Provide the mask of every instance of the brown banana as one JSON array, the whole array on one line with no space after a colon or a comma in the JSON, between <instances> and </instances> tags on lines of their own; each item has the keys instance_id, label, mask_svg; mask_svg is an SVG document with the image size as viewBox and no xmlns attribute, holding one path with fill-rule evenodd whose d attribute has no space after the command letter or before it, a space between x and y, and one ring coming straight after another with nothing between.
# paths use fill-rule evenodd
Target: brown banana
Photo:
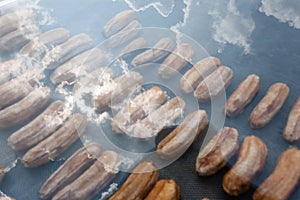
<instances>
[{"instance_id":1,"label":"brown banana","mask_svg":"<svg viewBox=\"0 0 300 200\"><path fill-rule=\"evenodd\" d=\"M213 137L209 142L199 153L196 160L196 170L199 176L208 176L212 175L216 173L225 166L229 159L238 151L239 145L239 135L237 130L233 128L228 127L224 127L224 128L220 130L218 134Z\"/></svg>"},{"instance_id":2,"label":"brown banana","mask_svg":"<svg viewBox=\"0 0 300 200\"><path fill-rule=\"evenodd\" d=\"M171 125L178 118L183 114L185 106L185 103L183 99L179 97L174 97L161 106L156 110L151 113L145 118L142 120L137 122L135 125L132 133L129 133L130 135L132 134L133 137L142 138L149 138L157 135L162 129Z\"/></svg>"},{"instance_id":3,"label":"brown banana","mask_svg":"<svg viewBox=\"0 0 300 200\"><path fill-rule=\"evenodd\" d=\"M46 54L42 60L42 64L46 69L51 70L56 68L60 65L64 63L80 53L81 53L91 48L93 43L91 37L85 34L79 34L77 35L72 37L65 42L60 45L57 46L50 51L46 53Z\"/></svg>"},{"instance_id":4,"label":"brown banana","mask_svg":"<svg viewBox=\"0 0 300 200\"><path fill-rule=\"evenodd\" d=\"M108 21L104 27L102 32L105 37L109 37L115 34L125 27L127 25L136 18L135 12L132 10L125 10L117 14L111 19Z\"/></svg>"},{"instance_id":5,"label":"brown banana","mask_svg":"<svg viewBox=\"0 0 300 200\"><path fill-rule=\"evenodd\" d=\"M70 116L64 124L56 131L44 140L35 146L28 150L22 158L22 162L25 168L33 168L38 167L52 160L62 153L78 139L80 135L82 135L87 125L87 120L83 115L79 114L75 114Z\"/></svg>"},{"instance_id":6,"label":"brown banana","mask_svg":"<svg viewBox=\"0 0 300 200\"><path fill-rule=\"evenodd\" d=\"M158 69L158 74L164 79L169 79L172 77L188 64L191 59L192 59L194 52L193 48L187 43L183 43L179 45L178 45L176 49L168 56L160 66Z\"/></svg>"},{"instance_id":7,"label":"brown banana","mask_svg":"<svg viewBox=\"0 0 300 200\"><path fill-rule=\"evenodd\" d=\"M170 54L172 51L174 47L174 43L172 39L168 37L166 37L161 39L150 49L145 51L138 55L133 59L131 63L133 67L136 67L147 64L155 63L159 61Z\"/></svg>"},{"instance_id":8,"label":"brown banana","mask_svg":"<svg viewBox=\"0 0 300 200\"><path fill-rule=\"evenodd\" d=\"M241 113L246 106L250 103L258 91L260 86L259 87L260 82L259 78L257 75L253 74L247 77L238 87L230 97L227 101L225 107L225 112L227 116L235 116Z\"/></svg>"},{"instance_id":9,"label":"brown banana","mask_svg":"<svg viewBox=\"0 0 300 200\"><path fill-rule=\"evenodd\" d=\"M166 137L158 144L157 148L157 152L160 157L164 159L180 155L190 146L197 137L201 131L202 132L207 126L209 121L208 122L208 117L205 111L203 110L198 110L188 114L180 124Z\"/></svg>"},{"instance_id":10,"label":"brown banana","mask_svg":"<svg viewBox=\"0 0 300 200\"><path fill-rule=\"evenodd\" d=\"M46 199L50 198L56 194L60 190L71 183L81 175L85 170L89 168L102 153L102 147L95 143L89 143L79 149L58 168L45 182L41 188L39 192L39 197L42 199Z\"/></svg>"},{"instance_id":11,"label":"brown banana","mask_svg":"<svg viewBox=\"0 0 300 200\"><path fill-rule=\"evenodd\" d=\"M158 173L157 169L152 163L148 162L143 162L138 165L132 172L125 182L121 187L113 196L108 199L111 200L124 200L122 199L131 200L140 200L144 199L151 190L157 181L158 179Z\"/></svg>"},{"instance_id":12,"label":"brown banana","mask_svg":"<svg viewBox=\"0 0 300 200\"><path fill-rule=\"evenodd\" d=\"M150 192L145 199L146 200L180 200L180 191L179 187L174 180L159 180L155 185L153 189Z\"/></svg>"},{"instance_id":13,"label":"brown banana","mask_svg":"<svg viewBox=\"0 0 300 200\"><path fill-rule=\"evenodd\" d=\"M142 75L137 72L132 71L118 77L111 82L113 83L105 83L101 86L100 86L98 91L96 91L93 95L92 104L98 111L102 111L107 109L113 105L121 102L130 94L136 91L137 88L143 83L143 79Z\"/></svg>"},{"instance_id":14,"label":"brown banana","mask_svg":"<svg viewBox=\"0 0 300 200\"><path fill-rule=\"evenodd\" d=\"M6 129L20 124L27 120L41 110L48 101L50 97L50 88L46 87L41 87L43 88L37 88L35 89L31 92L24 98L18 102L0 111L0 129Z\"/></svg>"},{"instance_id":15,"label":"brown banana","mask_svg":"<svg viewBox=\"0 0 300 200\"><path fill-rule=\"evenodd\" d=\"M118 172L118 169L116 169L118 166L118 156L116 152L110 151L105 151L92 166L88 168L85 172L70 184L57 193L53 198L53 200L70 200L68 199L77 200L88 200L95 196L106 184L113 179Z\"/></svg>"},{"instance_id":16,"label":"brown banana","mask_svg":"<svg viewBox=\"0 0 300 200\"><path fill-rule=\"evenodd\" d=\"M25 56L36 59L41 59L41 58L47 51L60 44L66 41L70 36L70 31L64 28L56 28L43 33L38 36L34 38L21 49L19 53L23 56Z\"/></svg>"},{"instance_id":17,"label":"brown banana","mask_svg":"<svg viewBox=\"0 0 300 200\"><path fill-rule=\"evenodd\" d=\"M32 91L34 90L34 85L38 85L39 81L45 77L42 70L40 69L33 69L18 77L13 79L12 80L1 85L0 86L0 95L1 93L0 100L0 110L17 102L26 96Z\"/></svg>"},{"instance_id":18,"label":"brown banana","mask_svg":"<svg viewBox=\"0 0 300 200\"><path fill-rule=\"evenodd\" d=\"M277 113L283 105L287 98L289 94L289 88L286 84L282 83L274 83L269 89L266 94L263 98L253 110L250 115L249 120L250 126L255 129L261 128L263 127L272 120L272 119Z\"/></svg>"},{"instance_id":19,"label":"brown banana","mask_svg":"<svg viewBox=\"0 0 300 200\"><path fill-rule=\"evenodd\" d=\"M298 98L298 99L292 108L292 109L289 115L284 131L283 135L286 140L292 142L294 142L300 140L300 125L299 127L300 121L300 98Z\"/></svg>"},{"instance_id":20,"label":"brown banana","mask_svg":"<svg viewBox=\"0 0 300 200\"><path fill-rule=\"evenodd\" d=\"M74 82L79 75L81 70L82 71L91 72L92 70L97 68L102 66L100 65L104 65L106 59L104 54L103 51L98 48L94 48L92 49L84 52L76 56L70 60L63 64L57 68L55 70L51 75L50 78L52 83L54 84L58 84L64 81L66 81L70 83Z\"/></svg>"},{"instance_id":21,"label":"brown banana","mask_svg":"<svg viewBox=\"0 0 300 200\"><path fill-rule=\"evenodd\" d=\"M190 69L184 74L180 80L180 87L182 91L186 93L190 93L194 91L196 89L200 82L201 82L214 71L221 65L221 63L219 59L215 57L209 57L202 59L199 61Z\"/></svg>"},{"instance_id":22,"label":"brown banana","mask_svg":"<svg viewBox=\"0 0 300 200\"><path fill-rule=\"evenodd\" d=\"M136 39L131 42L126 46L123 49L120 53L119 56L124 59L126 59L128 58L139 51L140 51L146 48L148 45L147 41L142 37L140 37Z\"/></svg>"},{"instance_id":23,"label":"brown banana","mask_svg":"<svg viewBox=\"0 0 300 200\"><path fill-rule=\"evenodd\" d=\"M43 140L59 128L63 123L67 119L71 113L70 109L67 106L64 102L60 101L55 101L42 113L38 116L32 121L28 124L15 132L9 136L8 141L9 146L14 150L17 151L23 150L33 146L37 144Z\"/></svg>"},{"instance_id":24,"label":"brown banana","mask_svg":"<svg viewBox=\"0 0 300 200\"><path fill-rule=\"evenodd\" d=\"M120 31L120 32L114 35L110 38L109 37L108 43L108 47L113 48L114 48L123 44L135 38L140 32L140 28L142 27L140 23L136 20L135 20L131 22L121 30Z\"/></svg>"},{"instance_id":25,"label":"brown banana","mask_svg":"<svg viewBox=\"0 0 300 200\"><path fill-rule=\"evenodd\" d=\"M22 47L32 39L39 33L39 30L37 26L33 25L31 25L30 29L26 30L27 29L21 30L17 30L9 33L3 36L0 41L0 52L2 53L6 53L12 51L13 51Z\"/></svg>"},{"instance_id":26,"label":"brown banana","mask_svg":"<svg viewBox=\"0 0 300 200\"><path fill-rule=\"evenodd\" d=\"M226 192L230 195L234 196L238 196L244 193L250 189L251 185L251 181L256 177L259 172L261 172L265 165L268 151L266 144L262 140L255 136L247 136L244 140L243 144L242 144L237 162L233 166L223 177L223 187Z\"/></svg>"},{"instance_id":27,"label":"brown banana","mask_svg":"<svg viewBox=\"0 0 300 200\"><path fill-rule=\"evenodd\" d=\"M297 147L292 147L282 153L278 159L275 169L273 171L266 179L256 190L253 195L253 200L287 200L294 190L299 183L300 179L300 151Z\"/></svg>"},{"instance_id":28,"label":"brown banana","mask_svg":"<svg viewBox=\"0 0 300 200\"><path fill-rule=\"evenodd\" d=\"M137 121L142 119L147 116L147 115L153 111L165 101L166 97L166 95L162 89L156 86L154 86L154 87L138 95L117 113L112 120L111 124L112 130L116 133L125 133L129 131L133 124Z\"/></svg>"},{"instance_id":29,"label":"brown banana","mask_svg":"<svg viewBox=\"0 0 300 200\"><path fill-rule=\"evenodd\" d=\"M224 90L228 87L231 82L233 78L233 71L228 67L224 66L220 66L213 72L202 81L197 87L194 92L194 96L198 99L199 102L206 102L213 98L217 96Z\"/></svg>"}]
</instances>

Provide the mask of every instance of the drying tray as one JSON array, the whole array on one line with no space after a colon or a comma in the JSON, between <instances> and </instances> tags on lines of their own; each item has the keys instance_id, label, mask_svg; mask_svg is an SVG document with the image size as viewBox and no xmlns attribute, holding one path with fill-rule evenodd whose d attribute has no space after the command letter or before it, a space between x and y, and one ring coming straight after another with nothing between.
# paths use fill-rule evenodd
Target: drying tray
<instances>
[{"instance_id":1,"label":"drying tray","mask_svg":"<svg viewBox=\"0 0 300 200\"><path fill-rule=\"evenodd\" d=\"M264 18L258 11L253 11L254 18L257 22L257 27L251 38L256 42L252 45L256 50L253 54L244 55L239 48L229 45L220 53L215 43L210 44L202 40L197 21L197 16L189 16L193 19L185 32L196 41L204 44L210 55L218 57L225 64L231 67L234 72L234 79L226 91L229 96L247 75L254 73L261 77L261 88L254 100L245 110L242 114L235 118L226 118L225 125L237 128L240 134L240 140L249 135L255 135L262 139L268 146L269 152L265 168L254 182L254 188L245 194L237 198L228 196L222 189L222 178L224 174L235 161L236 157L231 159L228 166L212 177L199 177L195 171L195 160L205 136L203 133L177 161L159 171L160 179L174 179L181 188L181 199L185 200L200 199L207 197L213 200L234 199L250 199L255 187L265 179L272 171L281 152L293 145L300 148L300 142L291 144L283 139L282 132L290 110L296 100L300 96L299 81L300 68L298 66L300 62L299 49L300 44L299 31L290 31L288 36L284 33L273 34L276 30L288 28L281 24L277 23L273 20ZM91 36L95 42L101 44L105 39L101 34L101 30L105 23L118 12L128 8L124 1L94 0L81 1L63 0L43 0L38 3L37 9L41 14L50 13L53 18L45 20L54 20L54 23L42 25L41 29L45 31L56 27L63 26L70 30L73 35L84 32ZM33 200L38 199L37 193L43 183L64 161L82 145L81 141L76 142L62 155L54 161L35 169L25 169L18 159L21 155L13 152L8 146L6 141L8 136L19 127L15 127L6 131L1 131L0 138L0 163L12 167L11 171L7 174L1 186L1 191L10 196L24 200ZM248 123L248 116L254 107L264 95L271 84L276 82L283 82L289 85L291 91L286 103L280 111L266 127L258 130L252 130ZM180 21L182 17L181 7L183 3L177 3L172 14L167 18L163 18L152 9L137 13L138 18L144 27L153 26L168 28L175 22ZM112 182L121 185L129 174L121 171ZM300 200L300 189L298 185L290 200ZM205 109L210 116L211 104L199 104L200 109ZM102 192L107 192L108 186L94 199L99 199ZM50 86L54 90L54 86L47 80L45 84ZM11 4L10 9L23 4ZM171 128L164 132L171 132ZM7 5L1 10L7 9ZM44 21L46 16L42 16ZM1 55L4 60L5 55Z\"/></svg>"}]
</instances>

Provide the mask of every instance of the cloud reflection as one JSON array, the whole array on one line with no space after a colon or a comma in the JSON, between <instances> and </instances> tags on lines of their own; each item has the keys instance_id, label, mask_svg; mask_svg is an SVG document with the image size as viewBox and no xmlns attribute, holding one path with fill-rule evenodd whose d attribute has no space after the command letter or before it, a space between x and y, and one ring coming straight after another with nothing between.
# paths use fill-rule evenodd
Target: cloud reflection
<instances>
[{"instance_id":1,"label":"cloud reflection","mask_svg":"<svg viewBox=\"0 0 300 200\"><path fill-rule=\"evenodd\" d=\"M300 11L299 13L300 7L299 0L262 0L262 5L259 9L260 11L265 13L268 16L272 16L276 18L281 22L287 23L292 27L297 28L295 29L300 29Z\"/></svg>"},{"instance_id":2,"label":"cloud reflection","mask_svg":"<svg viewBox=\"0 0 300 200\"><path fill-rule=\"evenodd\" d=\"M243 48L246 54L251 52L251 40L250 38L252 33L255 28L255 23L251 16L251 12L241 12L239 7L237 5L235 0L230 0L228 3L224 2L218 1L213 8L209 11L209 15L213 17L214 19L212 26L214 30L213 39L218 42L224 44L230 44L239 46Z\"/></svg>"}]
</instances>

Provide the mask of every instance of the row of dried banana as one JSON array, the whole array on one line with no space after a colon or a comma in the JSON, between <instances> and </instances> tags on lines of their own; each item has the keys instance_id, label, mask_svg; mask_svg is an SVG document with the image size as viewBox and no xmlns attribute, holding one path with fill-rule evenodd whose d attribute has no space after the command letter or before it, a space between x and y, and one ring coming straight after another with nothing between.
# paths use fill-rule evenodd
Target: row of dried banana
<instances>
[{"instance_id":1,"label":"row of dried banana","mask_svg":"<svg viewBox=\"0 0 300 200\"><path fill-rule=\"evenodd\" d=\"M241 146L239 144L239 134L236 129L228 127L223 127L217 135L212 138L209 142L199 153L196 160L196 171L201 176L209 176L213 175L223 168L232 157L234 155L239 151L238 159L229 171L223 176L223 188L229 195L238 196L249 190L252 184L259 174L263 169L265 165L268 152L267 146L262 140L255 136L249 136L245 137ZM257 189L253 195L253 199L257 200L276 199L288 199L300 181L300 151L297 147L292 147L283 152L278 159L275 169Z\"/></svg>"},{"instance_id":2,"label":"row of dried banana","mask_svg":"<svg viewBox=\"0 0 300 200\"><path fill-rule=\"evenodd\" d=\"M71 83L73 83L80 74L91 74L92 78L97 79L97 84L101 84L98 79L99 75L106 76L102 73L108 74L112 79L113 73L110 69L103 67L108 64L106 57L103 51L99 48L92 48L93 43L91 38L85 34L80 34L73 37L64 43L54 48L45 55L41 62L44 67L49 70L54 70L50 77L51 82L54 84L58 84L65 81ZM126 10L115 17L122 20L111 19L105 26L107 30L102 32L105 37L110 37L106 45L110 48L115 48L131 40L137 36L142 25L136 20L135 12L130 10ZM126 55L126 52L132 52L136 47L136 43L145 42L142 40L138 39L126 46L120 55ZM129 79L124 79L123 81L127 81ZM79 89L76 85L75 88ZM115 25L117 22L118 26ZM91 84L93 83L90 79Z\"/></svg>"},{"instance_id":3,"label":"row of dried banana","mask_svg":"<svg viewBox=\"0 0 300 200\"><path fill-rule=\"evenodd\" d=\"M68 39L70 34L69 31L63 28L58 28L51 30L41 34L32 40L24 46L22 48L19 53L23 59L11 59L0 64L0 69L1 73L0 78L0 85L8 81L13 78L15 78L21 75L27 71L36 67L31 63L31 59L38 64L36 68L44 69L43 68L40 63L44 55L51 49L55 46L64 43ZM28 62L25 60L28 59Z\"/></svg>"},{"instance_id":4,"label":"row of dried banana","mask_svg":"<svg viewBox=\"0 0 300 200\"><path fill-rule=\"evenodd\" d=\"M279 111L284 104L289 94L289 87L285 84L281 82L272 84L268 90L265 95L256 106L251 113L249 119L250 126L255 129L261 128L268 124ZM227 116L236 116L241 113L246 106L252 101L254 97L257 93L259 89L260 81L258 75L252 74L247 77L244 81L242 81L238 87L226 102L225 109ZM283 133L284 138L288 141L293 142L300 140L300 130L298 126L299 122L300 110L300 97L296 102L291 110L285 127Z\"/></svg>"},{"instance_id":5,"label":"row of dried banana","mask_svg":"<svg viewBox=\"0 0 300 200\"><path fill-rule=\"evenodd\" d=\"M64 200L73 199L75 200L90 199L94 196L115 177L118 172L119 161L117 153L110 151L103 151L99 145L91 143L80 149L76 152L59 168L48 178L41 188L39 193L40 199L47 199ZM172 180L162 180L158 181L158 172L156 167L152 163L144 162L138 165L117 192L108 199L143 199L152 200L156 199L173 200L180 200L180 191L178 185Z\"/></svg>"},{"instance_id":6,"label":"row of dried banana","mask_svg":"<svg viewBox=\"0 0 300 200\"><path fill-rule=\"evenodd\" d=\"M23 10L6 14L0 17L0 25L1 29L0 34L1 39L0 52L6 52L8 53L21 48L20 54L36 58L43 56L46 50L52 49L52 47L62 43L69 39L69 32L64 29L59 29L52 32L52 30L41 35L37 23L37 17L32 10ZM103 36L110 37L109 44L111 48L119 46L126 42L130 41L138 35L141 24L136 19L135 11L127 10L118 15L104 26L106 31L103 31ZM63 45L54 52L51 53L53 57L57 52L62 50L60 58L68 60L72 55L77 54L87 49L91 44L91 39L87 37L79 34L80 37L76 37L69 41L68 44ZM54 68L57 63L50 61L45 58L44 62L46 62L49 69ZM32 49L33 47L35 51L28 53L27 51ZM73 47L74 52L68 51ZM29 44L24 47L23 46L27 43ZM48 59L51 55L47 55ZM63 60L59 61L63 63Z\"/></svg>"},{"instance_id":7,"label":"row of dried banana","mask_svg":"<svg viewBox=\"0 0 300 200\"><path fill-rule=\"evenodd\" d=\"M220 60L214 57L209 57L201 60L194 65L190 70L185 73L180 82L182 91L189 93L195 89L194 94L200 102L206 101L216 96L229 85L232 79L232 72L224 66L220 66ZM255 129L261 128L268 124L279 111L285 102L289 94L289 87L283 83L274 83L269 89L264 96L251 113L249 119L250 126ZM260 79L256 74L251 74L244 79L233 93L228 99L224 108L226 115L230 117L239 115L244 109L254 98L260 87ZM285 127L283 137L290 142L298 141L300 138L300 131L297 124L299 124L300 108L300 99L298 99L291 111ZM195 86L189 89L189 85Z\"/></svg>"},{"instance_id":8,"label":"row of dried banana","mask_svg":"<svg viewBox=\"0 0 300 200\"><path fill-rule=\"evenodd\" d=\"M112 151L105 151L97 144L93 143L89 143L75 152L71 157L67 160L47 179L43 185L40 190L39 195L41 199L50 199L48 198L59 200L66 199L90 199L94 196L107 184L113 179L118 172L118 167L119 163L118 154Z\"/></svg>"},{"instance_id":9,"label":"row of dried banana","mask_svg":"<svg viewBox=\"0 0 300 200\"><path fill-rule=\"evenodd\" d=\"M45 110L28 123L10 135L8 139L8 143L11 148L16 151L26 150L26 152L21 159L24 166L31 168L37 167L51 161L62 153L78 139L83 133L87 125L87 121L84 116L78 113L72 114L67 105L61 101L55 101L48 106ZM7 128L26 121L40 111L48 101L50 96L50 89L47 87L42 87L40 88L36 88L20 101L0 111L1 113L1 127Z\"/></svg>"},{"instance_id":10,"label":"row of dried banana","mask_svg":"<svg viewBox=\"0 0 300 200\"><path fill-rule=\"evenodd\" d=\"M80 34L70 37L70 32L64 28L56 28L40 34L40 31L36 31L35 36L23 41L20 45L16 45L10 42L10 48L7 47L7 52L12 52L19 49L21 50L17 53L21 56L17 59L11 59L0 64L0 72L1 70L0 81L1 84L24 73L29 69L36 68L51 70L58 68L51 76L51 80L55 85L63 81L70 81L74 80L80 65L84 62L84 69L89 72L98 67L103 66L105 61L103 52L97 48L93 48L93 41L87 34ZM25 11L21 11L10 13L0 17L0 22L5 21L6 18L16 23L0 23L1 30L8 30L5 36L14 34L13 28L17 27L18 31L22 33L23 36L27 38L27 32L22 32L23 30L21 26L23 20L29 20L31 15L34 15L32 11ZM35 24L34 20L30 23L27 21L27 24ZM0 41L5 41L2 36Z\"/></svg>"}]
</instances>

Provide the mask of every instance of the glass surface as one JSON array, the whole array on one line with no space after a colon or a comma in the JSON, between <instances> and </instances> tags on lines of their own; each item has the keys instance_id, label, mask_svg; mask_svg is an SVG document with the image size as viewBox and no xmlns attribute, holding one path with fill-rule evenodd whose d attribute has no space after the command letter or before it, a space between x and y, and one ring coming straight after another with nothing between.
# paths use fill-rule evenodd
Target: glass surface
<instances>
[{"instance_id":1,"label":"glass surface","mask_svg":"<svg viewBox=\"0 0 300 200\"><path fill-rule=\"evenodd\" d=\"M70 30L71 34L85 33L92 37L96 46L103 47L104 38L101 31L106 22L119 12L125 9L133 9L137 11L137 18L141 23L143 27L159 27L172 32L174 38L179 37L183 34L191 39L201 46L201 53L196 55L202 58L204 54L218 57L224 65L228 66L234 71L234 77L232 82L226 90L226 97L230 96L239 84L243 80L250 74L256 74L260 76L261 84L260 90L252 102L238 117L230 118L224 118L224 125L233 127L238 129L241 141L248 135L256 135L266 143L269 151L266 165L261 173L253 182L254 187L258 186L274 169L278 155L292 145L300 148L300 142L290 143L283 139L282 133L291 108L300 95L299 81L300 67L300 3L296 0L287 1L257 0L243 2L232 0L228 1L222 0L191 0L171 1L115 0L87 0L83 1L65 0L47 0L35 1L36 5L27 6L29 1L18 1L7 4L0 0L0 11L1 15L12 10L28 7L38 13L41 31L45 31L62 26ZM81 140L75 143L65 153L49 163L36 169L25 169L20 160L22 153L14 153L7 144L8 136L20 127L15 127L8 130L0 131L0 163L11 168L2 183L0 192L19 199L38 199L38 191L45 180L70 156L82 145ZM206 197L217 200L228 199L250 199L254 189L241 196L236 198L228 196L222 189L222 178L231 165L236 161L236 157L231 159L228 166L212 177L199 177L195 171L195 160L204 140L203 133L178 160L160 170L160 179L173 179L179 184L181 191L181 200L200 199ZM262 129L254 130L249 127L248 118L252 110L263 97L270 85L276 82L283 82L289 85L290 91L289 97L282 108L269 124ZM119 187L128 174L121 171L114 180L100 192L96 199L106 199L105 193L116 183ZM212 108L210 103L199 103L199 107L206 110L209 116L212 116ZM300 199L300 189L299 184L290 199L295 200ZM0 59L4 61L15 56L2 54ZM45 84L50 86L54 92L55 87L47 78ZM60 94L54 93L52 99L59 98ZM48 78L51 72L46 72ZM194 58L192 64L198 60ZM223 108L219 107L220 113ZM165 131L170 132L172 128ZM216 124L217 129L221 128ZM155 40L150 43L153 45Z\"/></svg>"}]
</instances>

